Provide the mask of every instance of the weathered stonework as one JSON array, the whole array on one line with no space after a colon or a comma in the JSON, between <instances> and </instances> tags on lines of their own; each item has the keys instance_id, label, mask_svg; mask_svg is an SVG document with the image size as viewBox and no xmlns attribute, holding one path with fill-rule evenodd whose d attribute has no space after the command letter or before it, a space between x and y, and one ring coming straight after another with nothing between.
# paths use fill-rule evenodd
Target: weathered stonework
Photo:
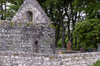
<instances>
[{"instance_id":1,"label":"weathered stonework","mask_svg":"<svg viewBox=\"0 0 100 66\"><path fill-rule=\"evenodd\" d=\"M16 22L14 22L2 21L0 25L0 50L3 51L9 50L18 51L32 52L36 53L34 52L39 53L53 53L54 45L54 29L53 31L52 27L43 25L39 25L27 24L23 23L23 24Z\"/></svg>"},{"instance_id":2,"label":"weathered stonework","mask_svg":"<svg viewBox=\"0 0 100 66\"><path fill-rule=\"evenodd\" d=\"M49 18L48 18L46 14L43 10L42 8L36 0L25 0L23 4L22 4L20 8L14 16L10 22L6 21L1 21L0 30L0 50L3 51L9 50L18 51L32 52L36 53L34 52L39 53L53 53L54 51L55 37L54 39L55 33L53 32L55 32L53 28L51 27L50 26L51 23Z\"/></svg>"},{"instance_id":3,"label":"weathered stonework","mask_svg":"<svg viewBox=\"0 0 100 66\"><path fill-rule=\"evenodd\" d=\"M94 63L96 63L96 61L100 60L100 52L96 52L86 53L81 53L67 54L63 54L60 56L57 54L34 54L36 53L32 54L34 53L20 52L12 52L6 51L8 52L3 53L5 52L0 52L0 66L93 66Z\"/></svg>"},{"instance_id":4,"label":"weathered stonework","mask_svg":"<svg viewBox=\"0 0 100 66\"><path fill-rule=\"evenodd\" d=\"M22 5L18 11L12 19L12 21L26 22L29 22L28 18L27 15L28 17L27 13L28 11L32 13L32 22L36 23L37 24L41 23L46 24L50 24L49 20L50 22L50 20L47 16L45 12L43 10L39 4L36 0L25 0L25 1Z\"/></svg>"}]
</instances>

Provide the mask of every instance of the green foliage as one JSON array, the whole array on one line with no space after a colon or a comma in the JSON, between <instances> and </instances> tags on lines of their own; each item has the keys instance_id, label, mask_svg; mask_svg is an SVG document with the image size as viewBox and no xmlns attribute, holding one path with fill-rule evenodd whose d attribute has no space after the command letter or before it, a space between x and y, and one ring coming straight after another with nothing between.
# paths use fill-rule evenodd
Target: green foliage
<instances>
[{"instance_id":1,"label":"green foliage","mask_svg":"<svg viewBox=\"0 0 100 66\"><path fill-rule=\"evenodd\" d=\"M11 24L12 25L14 25L13 21Z\"/></svg>"},{"instance_id":2,"label":"green foliage","mask_svg":"<svg viewBox=\"0 0 100 66\"><path fill-rule=\"evenodd\" d=\"M100 66L100 60L96 62L93 66Z\"/></svg>"},{"instance_id":3,"label":"green foliage","mask_svg":"<svg viewBox=\"0 0 100 66\"><path fill-rule=\"evenodd\" d=\"M26 26L30 26L31 25L27 22L26 21Z\"/></svg>"},{"instance_id":4,"label":"green foliage","mask_svg":"<svg viewBox=\"0 0 100 66\"><path fill-rule=\"evenodd\" d=\"M57 44L58 46L58 48L62 48L62 39L60 39Z\"/></svg>"},{"instance_id":5,"label":"green foliage","mask_svg":"<svg viewBox=\"0 0 100 66\"><path fill-rule=\"evenodd\" d=\"M0 0L0 14L2 15L1 19L4 20L11 20L14 15L16 12L16 10L17 12L19 8L23 2L23 0ZM10 3L10 5L8 5L6 4ZM6 9L5 10L5 8L6 8Z\"/></svg>"},{"instance_id":6,"label":"green foliage","mask_svg":"<svg viewBox=\"0 0 100 66\"><path fill-rule=\"evenodd\" d=\"M48 25L51 27L55 29L55 27L52 23L51 25Z\"/></svg>"},{"instance_id":7,"label":"green foliage","mask_svg":"<svg viewBox=\"0 0 100 66\"><path fill-rule=\"evenodd\" d=\"M51 20L48 21L51 22Z\"/></svg>"},{"instance_id":8,"label":"green foliage","mask_svg":"<svg viewBox=\"0 0 100 66\"><path fill-rule=\"evenodd\" d=\"M96 0L75 0L73 4L75 7L75 11L79 11L80 12L85 11L83 12L87 14L86 17L89 18L93 18L98 14L98 10L100 10L100 6L99 8L100 4L100 1ZM99 16L99 18L100 18L100 17Z\"/></svg>"},{"instance_id":9,"label":"green foliage","mask_svg":"<svg viewBox=\"0 0 100 66\"><path fill-rule=\"evenodd\" d=\"M10 10L11 9L17 11L18 10L20 6L18 5L10 5L8 6Z\"/></svg>"},{"instance_id":10,"label":"green foliage","mask_svg":"<svg viewBox=\"0 0 100 66\"><path fill-rule=\"evenodd\" d=\"M75 29L73 33L74 39L75 37L78 38L79 42L82 44L88 46L86 47L91 46L91 43L95 48L96 46L96 44L100 43L99 38L100 40L99 35L100 37L100 27L99 29L100 25L100 19L86 19L85 21L77 23L75 27Z\"/></svg>"},{"instance_id":11,"label":"green foliage","mask_svg":"<svg viewBox=\"0 0 100 66\"><path fill-rule=\"evenodd\" d=\"M62 39L60 39L57 44L58 46L58 48L62 48ZM68 41L68 37L66 37L65 41L65 45Z\"/></svg>"},{"instance_id":12,"label":"green foliage","mask_svg":"<svg viewBox=\"0 0 100 66\"><path fill-rule=\"evenodd\" d=\"M59 0L45 0L47 1L41 4L47 7L50 6L48 7L52 7L49 5L53 4L52 5L58 5L59 4L60 5L64 3L63 1ZM56 6L54 6L54 7L55 7Z\"/></svg>"},{"instance_id":13,"label":"green foliage","mask_svg":"<svg viewBox=\"0 0 100 66\"><path fill-rule=\"evenodd\" d=\"M20 26L23 26L21 25L23 24L19 23Z\"/></svg>"},{"instance_id":14,"label":"green foliage","mask_svg":"<svg viewBox=\"0 0 100 66\"><path fill-rule=\"evenodd\" d=\"M0 21L0 24L2 24L2 21Z\"/></svg>"}]
</instances>

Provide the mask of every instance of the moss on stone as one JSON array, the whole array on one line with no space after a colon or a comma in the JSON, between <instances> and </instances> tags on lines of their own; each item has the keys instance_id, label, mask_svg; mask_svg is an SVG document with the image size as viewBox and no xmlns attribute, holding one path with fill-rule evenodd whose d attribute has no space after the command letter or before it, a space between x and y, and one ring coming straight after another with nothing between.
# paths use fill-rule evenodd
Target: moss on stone
<instances>
[{"instance_id":1,"label":"moss on stone","mask_svg":"<svg viewBox=\"0 0 100 66\"><path fill-rule=\"evenodd\" d=\"M11 25L14 25L13 21L12 23L11 21Z\"/></svg>"}]
</instances>

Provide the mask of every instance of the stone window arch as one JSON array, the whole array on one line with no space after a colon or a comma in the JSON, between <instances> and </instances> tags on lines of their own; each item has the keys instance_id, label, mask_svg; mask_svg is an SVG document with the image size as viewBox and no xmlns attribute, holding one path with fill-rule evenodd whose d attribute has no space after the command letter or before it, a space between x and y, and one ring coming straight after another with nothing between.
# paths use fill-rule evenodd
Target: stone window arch
<instances>
[{"instance_id":1,"label":"stone window arch","mask_svg":"<svg viewBox=\"0 0 100 66\"><path fill-rule=\"evenodd\" d=\"M27 19L28 22L32 22L33 14L31 11L27 11L26 13Z\"/></svg>"},{"instance_id":2,"label":"stone window arch","mask_svg":"<svg viewBox=\"0 0 100 66\"><path fill-rule=\"evenodd\" d=\"M35 52L38 53L39 49L38 45L38 41L35 41L34 45L35 43Z\"/></svg>"}]
</instances>

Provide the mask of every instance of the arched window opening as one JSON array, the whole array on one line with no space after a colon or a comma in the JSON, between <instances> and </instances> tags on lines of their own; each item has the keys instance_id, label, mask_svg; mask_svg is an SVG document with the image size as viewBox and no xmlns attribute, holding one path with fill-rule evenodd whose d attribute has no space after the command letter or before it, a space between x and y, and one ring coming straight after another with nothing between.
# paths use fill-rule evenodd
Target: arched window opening
<instances>
[{"instance_id":1,"label":"arched window opening","mask_svg":"<svg viewBox=\"0 0 100 66\"><path fill-rule=\"evenodd\" d=\"M32 15L33 15L31 11L27 11L26 14L28 22L31 22L33 17Z\"/></svg>"},{"instance_id":2,"label":"arched window opening","mask_svg":"<svg viewBox=\"0 0 100 66\"><path fill-rule=\"evenodd\" d=\"M36 42L35 40L35 44L38 44L37 40Z\"/></svg>"},{"instance_id":3,"label":"arched window opening","mask_svg":"<svg viewBox=\"0 0 100 66\"><path fill-rule=\"evenodd\" d=\"M38 41L35 41L35 52L38 53Z\"/></svg>"}]
</instances>

